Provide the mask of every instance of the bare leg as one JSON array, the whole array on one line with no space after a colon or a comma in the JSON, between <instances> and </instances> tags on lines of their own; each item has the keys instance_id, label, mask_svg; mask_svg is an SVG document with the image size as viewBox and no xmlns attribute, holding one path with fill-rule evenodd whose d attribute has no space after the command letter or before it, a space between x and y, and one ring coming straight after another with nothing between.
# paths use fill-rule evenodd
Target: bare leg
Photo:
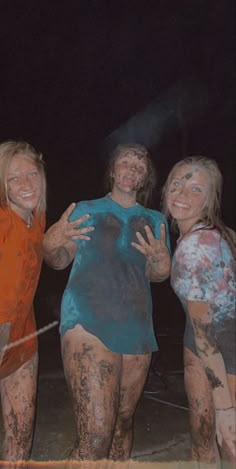
<instances>
[{"instance_id":1,"label":"bare leg","mask_svg":"<svg viewBox=\"0 0 236 469\"><path fill-rule=\"evenodd\" d=\"M33 357L16 371L0 381L0 391L2 406L2 413L5 434L3 443L2 456L3 461L15 461L28 460L32 444L34 423L38 364L38 355L36 352Z\"/></svg>"},{"instance_id":2,"label":"bare leg","mask_svg":"<svg viewBox=\"0 0 236 469\"><path fill-rule=\"evenodd\" d=\"M223 462L222 465L222 469L224 468L224 467L229 469L230 468L232 469L236 467L236 441L233 441L235 445L233 449L229 446L226 440L222 440L222 445L219 449L221 457ZM234 407L236 407L236 376L231 374L228 374L227 376L230 390ZM234 428L234 433L235 431L235 426ZM236 423L235 421L235 425L236 427Z\"/></svg>"},{"instance_id":3,"label":"bare leg","mask_svg":"<svg viewBox=\"0 0 236 469\"><path fill-rule=\"evenodd\" d=\"M133 418L135 410L143 389L146 380L150 365L151 358L151 354L145 354L143 355L123 355L123 365L120 398L120 402L113 440L109 456L110 459L117 460L125 460L130 458L133 438Z\"/></svg>"},{"instance_id":4,"label":"bare leg","mask_svg":"<svg viewBox=\"0 0 236 469\"><path fill-rule=\"evenodd\" d=\"M108 458L110 448L116 420L119 403L121 374L122 368L122 356L112 352L105 347L101 341L78 325L72 330L68 330L62 340L62 353L65 375L72 398L77 430L77 439L71 454L71 459L82 460L96 460Z\"/></svg>"},{"instance_id":5,"label":"bare leg","mask_svg":"<svg viewBox=\"0 0 236 469\"><path fill-rule=\"evenodd\" d=\"M192 454L193 460L199 461L204 467L204 463L211 464L213 468L216 467L215 432L215 414L212 393L205 371L198 357L192 353L187 347L184 348L185 386L189 404L191 433L192 439Z\"/></svg>"}]
</instances>

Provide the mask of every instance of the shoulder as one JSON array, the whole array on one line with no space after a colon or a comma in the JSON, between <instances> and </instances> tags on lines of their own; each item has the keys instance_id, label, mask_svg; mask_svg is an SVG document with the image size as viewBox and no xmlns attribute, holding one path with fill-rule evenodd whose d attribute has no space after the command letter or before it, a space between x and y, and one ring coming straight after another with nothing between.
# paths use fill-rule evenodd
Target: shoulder
<instances>
[{"instance_id":1,"label":"shoulder","mask_svg":"<svg viewBox=\"0 0 236 469\"><path fill-rule=\"evenodd\" d=\"M189 233L182 238L179 243L176 250L176 254L177 258L181 257L183 261L193 264L202 262L206 265L207 263L211 264L218 260L221 255L221 244L222 238L217 230L198 229Z\"/></svg>"}]
</instances>

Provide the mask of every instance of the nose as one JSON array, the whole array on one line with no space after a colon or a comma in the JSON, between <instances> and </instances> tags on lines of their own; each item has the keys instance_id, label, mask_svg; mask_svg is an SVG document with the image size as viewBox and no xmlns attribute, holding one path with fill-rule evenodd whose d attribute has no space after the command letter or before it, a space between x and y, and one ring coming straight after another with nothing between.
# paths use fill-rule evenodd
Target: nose
<instances>
[{"instance_id":1,"label":"nose","mask_svg":"<svg viewBox=\"0 0 236 469\"><path fill-rule=\"evenodd\" d=\"M135 165L131 165L130 164L129 169L131 172L135 172L136 170L136 166Z\"/></svg>"},{"instance_id":2,"label":"nose","mask_svg":"<svg viewBox=\"0 0 236 469\"><path fill-rule=\"evenodd\" d=\"M179 189L179 194L181 194L185 195L187 192L185 184L184 184L180 186Z\"/></svg>"},{"instance_id":3,"label":"nose","mask_svg":"<svg viewBox=\"0 0 236 469\"><path fill-rule=\"evenodd\" d=\"M26 189L28 189L32 187L32 183L30 178L26 175L27 176L22 176L20 183L21 182L20 186L21 184L21 188Z\"/></svg>"}]
</instances>

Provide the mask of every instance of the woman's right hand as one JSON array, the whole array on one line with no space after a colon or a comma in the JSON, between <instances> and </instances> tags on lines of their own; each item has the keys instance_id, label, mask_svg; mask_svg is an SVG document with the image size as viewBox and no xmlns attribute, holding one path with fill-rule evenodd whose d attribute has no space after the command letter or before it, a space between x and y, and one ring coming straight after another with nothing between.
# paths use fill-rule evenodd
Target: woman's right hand
<instances>
[{"instance_id":1,"label":"woman's right hand","mask_svg":"<svg viewBox=\"0 0 236 469\"><path fill-rule=\"evenodd\" d=\"M236 455L236 408L233 406L227 409L220 409L216 410L216 433L217 441L220 447L224 447L227 452L231 457L229 458L235 461Z\"/></svg>"},{"instance_id":2,"label":"woman's right hand","mask_svg":"<svg viewBox=\"0 0 236 469\"><path fill-rule=\"evenodd\" d=\"M86 214L73 221L69 221L69 218L74 209L76 204L72 203L65 211L57 222L52 225L45 233L43 241L43 251L44 259L48 265L55 269L61 270L65 268L70 264L74 257L77 249L77 245L74 241L78 239L85 240L90 240L88 233L94 230L94 226L78 228L80 225L88 219L90 215Z\"/></svg>"},{"instance_id":3,"label":"woman's right hand","mask_svg":"<svg viewBox=\"0 0 236 469\"><path fill-rule=\"evenodd\" d=\"M86 234L94 230L94 226L78 228L80 225L87 220L91 216L88 214L86 214L77 219L73 221L69 221L69 218L74 209L76 205L75 203L72 203L64 212L58 221L49 228L45 234L46 238L50 233L50 237L53 237L52 241L55 246L59 246L63 245L70 240L83 239L88 240L91 238Z\"/></svg>"}]
</instances>

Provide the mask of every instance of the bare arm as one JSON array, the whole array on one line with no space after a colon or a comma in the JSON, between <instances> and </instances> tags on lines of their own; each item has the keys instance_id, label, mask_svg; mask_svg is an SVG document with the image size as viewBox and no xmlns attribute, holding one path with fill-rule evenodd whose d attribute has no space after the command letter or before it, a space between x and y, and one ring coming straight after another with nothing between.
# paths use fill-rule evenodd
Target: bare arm
<instances>
[{"instance_id":1,"label":"bare arm","mask_svg":"<svg viewBox=\"0 0 236 469\"><path fill-rule=\"evenodd\" d=\"M138 239L139 243L132 242L131 245L144 254L147 260L146 265L146 275L149 280L153 282L159 282L163 281L169 277L170 273L170 269L171 263L170 254L166 244L165 225L161 224L161 230L160 239L156 239L153 234L149 226L145 226L145 230L148 238L148 242L146 242L141 233L137 232L136 235Z\"/></svg>"},{"instance_id":2,"label":"bare arm","mask_svg":"<svg viewBox=\"0 0 236 469\"><path fill-rule=\"evenodd\" d=\"M224 361L213 332L212 323L212 312L207 302L200 302L188 301L188 309L195 333L196 344L199 355L207 374L212 390L215 407L217 409L232 407L232 400L228 384L227 376Z\"/></svg>"},{"instance_id":3,"label":"bare arm","mask_svg":"<svg viewBox=\"0 0 236 469\"><path fill-rule=\"evenodd\" d=\"M61 270L67 267L73 260L78 247L74 241L72 240L81 239L89 240L91 238L86 234L94 230L94 227L89 227L79 228L77 227L90 217L87 214L74 221L70 222L68 220L70 215L74 209L75 205L74 203L68 207L59 220L50 227L45 233L43 243L43 253L45 262L54 269Z\"/></svg>"}]
</instances>

